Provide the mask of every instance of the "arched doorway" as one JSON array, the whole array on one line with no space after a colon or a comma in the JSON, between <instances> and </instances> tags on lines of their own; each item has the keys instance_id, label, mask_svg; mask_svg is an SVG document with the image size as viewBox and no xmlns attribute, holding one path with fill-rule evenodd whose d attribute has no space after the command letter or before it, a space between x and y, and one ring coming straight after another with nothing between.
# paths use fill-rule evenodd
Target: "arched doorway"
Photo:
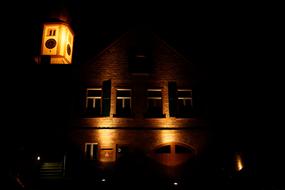
<instances>
[{"instance_id":1,"label":"arched doorway","mask_svg":"<svg viewBox=\"0 0 285 190\"><path fill-rule=\"evenodd\" d=\"M171 166L176 166L184 163L190 159L194 157L195 153L194 149L189 145L183 143L175 142L169 142L171 143L162 144L158 146L153 150L152 149L151 155L155 160L164 165Z\"/></svg>"}]
</instances>

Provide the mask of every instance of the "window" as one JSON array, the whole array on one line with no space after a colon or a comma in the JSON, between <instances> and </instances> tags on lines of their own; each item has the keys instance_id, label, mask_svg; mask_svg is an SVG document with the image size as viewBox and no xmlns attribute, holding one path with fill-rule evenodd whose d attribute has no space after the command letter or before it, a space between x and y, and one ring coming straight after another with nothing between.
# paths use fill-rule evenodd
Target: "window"
<instances>
[{"instance_id":1,"label":"window","mask_svg":"<svg viewBox=\"0 0 285 190\"><path fill-rule=\"evenodd\" d=\"M178 115L183 116L189 116L191 115L193 111L192 98L192 90L190 89L178 89L177 92L177 101L178 101L177 105L177 109Z\"/></svg>"},{"instance_id":2,"label":"window","mask_svg":"<svg viewBox=\"0 0 285 190\"><path fill-rule=\"evenodd\" d=\"M162 93L161 89L147 89L147 114L145 114L149 117L163 117L162 110Z\"/></svg>"},{"instance_id":3,"label":"window","mask_svg":"<svg viewBox=\"0 0 285 190\"><path fill-rule=\"evenodd\" d=\"M100 88L88 88L86 94L86 110L87 114L95 115L99 115L101 114L102 98L102 89Z\"/></svg>"},{"instance_id":4,"label":"window","mask_svg":"<svg viewBox=\"0 0 285 190\"><path fill-rule=\"evenodd\" d=\"M177 88L176 83L177 82L170 82L168 83L168 87L169 107L169 113L170 117L193 117L194 111L193 106L193 102L192 89L188 88Z\"/></svg>"},{"instance_id":5,"label":"window","mask_svg":"<svg viewBox=\"0 0 285 190\"><path fill-rule=\"evenodd\" d=\"M180 154L178 153L184 154L182 153L188 154L189 152L189 154L193 153L192 149L186 146L184 146L176 144L175 147L175 153L176 153Z\"/></svg>"},{"instance_id":6,"label":"window","mask_svg":"<svg viewBox=\"0 0 285 190\"><path fill-rule=\"evenodd\" d=\"M149 51L144 47L136 47L138 48L133 48L129 53L129 71L133 73L148 73L150 72L151 60Z\"/></svg>"},{"instance_id":7,"label":"window","mask_svg":"<svg viewBox=\"0 0 285 190\"><path fill-rule=\"evenodd\" d=\"M98 144L96 143L85 143L85 159L88 160L98 160Z\"/></svg>"},{"instance_id":8,"label":"window","mask_svg":"<svg viewBox=\"0 0 285 190\"><path fill-rule=\"evenodd\" d=\"M56 34L56 30L54 29L48 29L47 34L47 36L55 36Z\"/></svg>"},{"instance_id":9,"label":"window","mask_svg":"<svg viewBox=\"0 0 285 190\"><path fill-rule=\"evenodd\" d=\"M162 164L169 166L176 166L186 162L195 156L195 151L189 145L176 142L170 142L167 144L161 145L154 149L153 153L155 153L153 155L156 160Z\"/></svg>"},{"instance_id":10,"label":"window","mask_svg":"<svg viewBox=\"0 0 285 190\"><path fill-rule=\"evenodd\" d=\"M110 115L110 109L111 103L110 105L111 97L111 80L105 80L107 81L103 81L103 87L101 88L87 88L86 91L85 111L85 114L88 116L94 117L95 116L105 116L105 117Z\"/></svg>"},{"instance_id":11,"label":"window","mask_svg":"<svg viewBox=\"0 0 285 190\"><path fill-rule=\"evenodd\" d=\"M155 153L161 154L162 153L170 153L171 151L171 145L168 145L160 147L156 149L155 148Z\"/></svg>"},{"instance_id":12,"label":"window","mask_svg":"<svg viewBox=\"0 0 285 190\"><path fill-rule=\"evenodd\" d=\"M117 89L116 106L116 116L122 116L120 117L126 116L130 116L131 114L131 89Z\"/></svg>"}]
</instances>

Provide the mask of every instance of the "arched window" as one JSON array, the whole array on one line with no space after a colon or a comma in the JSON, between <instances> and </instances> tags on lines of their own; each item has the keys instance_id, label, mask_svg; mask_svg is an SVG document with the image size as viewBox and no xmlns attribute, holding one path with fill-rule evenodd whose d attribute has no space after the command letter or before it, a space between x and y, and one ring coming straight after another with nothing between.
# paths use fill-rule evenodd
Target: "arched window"
<instances>
[{"instance_id":1,"label":"arched window","mask_svg":"<svg viewBox=\"0 0 285 190\"><path fill-rule=\"evenodd\" d=\"M185 163L187 161L195 155L195 153L194 149L190 146L186 144L182 143L174 142L169 142L171 143L164 144L159 146L154 149L153 153L153 157L160 163L164 165L173 166L174 166Z\"/></svg>"},{"instance_id":2,"label":"arched window","mask_svg":"<svg viewBox=\"0 0 285 190\"><path fill-rule=\"evenodd\" d=\"M159 153L157 154L164 153L171 153L171 145L168 145L160 147L156 149L155 148L155 153Z\"/></svg>"},{"instance_id":3,"label":"arched window","mask_svg":"<svg viewBox=\"0 0 285 190\"><path fill-rule=\"evenodd\" d=\"M175 153L179 153L177 154L182 153L188 153L192 154L193 152L193 150L189 147L177 144L175 146Z\"/></svg>"}]
</instances>

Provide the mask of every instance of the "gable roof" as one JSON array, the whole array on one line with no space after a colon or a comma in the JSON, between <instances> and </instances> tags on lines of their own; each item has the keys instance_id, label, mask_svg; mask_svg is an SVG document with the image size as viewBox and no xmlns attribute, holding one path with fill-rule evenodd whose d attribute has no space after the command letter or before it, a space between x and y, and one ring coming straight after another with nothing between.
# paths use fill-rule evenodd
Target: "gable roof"
<instances>
[{"instance_id":1,"label":"gable roof","mask_svg":"<svg viewBox=\"0 0 285 190\"><path fill-rule=\"evenodd\" d=\"M119 43L125 38L135 33L148 34L156 40L163 44L165 46L173 51L173 53L177 55L183 59L188 62L191 61L185 55L180 52L166 41L167 40L162 39L162 37L156 32L152 30L148 27L144 25L138 25L134 27L129 29L128 31L121 33L120 33L118 37L106 46L104 47L100 50L93 56L90 57L90 59L88 59L86 63L94 62L94 61L108 50L115 46Z\"/></svg>"}]
</instances>

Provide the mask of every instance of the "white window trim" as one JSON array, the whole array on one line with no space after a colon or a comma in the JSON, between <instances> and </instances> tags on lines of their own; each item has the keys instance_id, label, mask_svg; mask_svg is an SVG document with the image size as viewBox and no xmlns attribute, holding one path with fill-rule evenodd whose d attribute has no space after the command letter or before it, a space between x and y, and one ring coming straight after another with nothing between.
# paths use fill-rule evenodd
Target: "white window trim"
<instances>
[{"instance_id":1,"label":"white window trim","mask_svg":"<svg viewBox=\"0 0 285 190\"><path fill-rule=\"evenodd\" d=\"M163 98L161 97L148 97L148 99L154 99L161 100Z\"/></svg>"},{"instance_id":2,"label":"white window trim","mask_svg":"<svg viewBox=\"0 0 285 190\"><path fill-rule=\"evenodd\" d=\"M85 143L85 155L87 155L87 145L91 145L90 153L90 157L92 157L89 159L93 160L94 159L93 155L94 157L93 152L94 145L97 145L98 147L98 143Z\"/></svg>"},{"instance_id":3,"label":"white window trim","mask_svg":"<svg viewBox=\"0 0 285 190\"><path fill-rule=\"evenodd\" d=\"M148 96L147 99L156 99L161 100L162 98L162 93L160 97L156 96ZM162 89L147 89L148 92L162 92Z\"/></svg>"},{"instance_id":4,"label":"white window trim","mask_svg":"<svg viewBox=\"0 0 285 190\"><path fill-rule=\"evenodd\" d=\"M147 91L163 91L160 89L147 89Z\"/></svg>"},{"instance_id":5,"label":"white window trim","mask_svg":"<svg viewBox=\"0 0 285 190\"><path fill-rule=\"evenodd\" d=\"M129 91L130 92L130 96L123 97L121 96L117 96L116 99L121 99L122 101L122 107L125 108L125 100L130 100L130 107L132 107L131 96L131 94L132 90L130 89L123 88L119 88L118 87L117 92L120 91Z\"/></svg>"},{"instance_id":6,"label":"white window trim","mask_svg":"<svg viewBox=\"0 0 285 190\"><path fill-rule=\"evenodd\" d=\"M122 108L125 108L125 103L126 105L125 101L127 100L130 100L130 108L131 106L131 97L118 97L116 98L122 100Z\"/></svg>"},{"instance_id":7,"label":"white window trim","mask_svg":"<svg viewBox=\"0 0 285 190\"><path fill-rule=\"evenodd\" d=\"M191 106L193 106L192 95L192 89L177 89L178 92L191 92L191 96L185 96L187 97L183 96L179 96L178 99L179 100L183 100L183 104L185 107L186 103L186 100L190 100L191 104Z\"/></svg>"},{"instance_id":8,"label":"white window trim","mask_svg":"<svg viewBox=\"0 0 285 190\"><path fill-rule=\"evenodd\" d=\"M183 100L183 105L186 106L186 100L190 100L190 101L191 107L193 103L192 102L192 98L186 97L179 97L178 100Z\"/></svg>"},{"instance_id":9,"label":"white window trim","mask_svg":"<svg viewBox=\"0 0 285 190\"><path fill-rule=\"evenodd\" d=\"M186 91L191 92L191 97L192 95L192 89L177 89L178 93L179 91L184 92L188 92Z\"/></svg>"},{"instance_id":10,"label":"white window trim","mask_svg":"<svg viewBox=\"0 0 285 190\"><path fill-rule=\"evenodd\" d=\"M86 103L85 107L88 108L88 100L91 99L93 100L92 108L95 108L96 99L102 99L102 97L100 96L88 96L88 91L96 90L100 91L98 90L102 91L102 88L87 88L86 91Z\"/></svg>"}]
</instances>

